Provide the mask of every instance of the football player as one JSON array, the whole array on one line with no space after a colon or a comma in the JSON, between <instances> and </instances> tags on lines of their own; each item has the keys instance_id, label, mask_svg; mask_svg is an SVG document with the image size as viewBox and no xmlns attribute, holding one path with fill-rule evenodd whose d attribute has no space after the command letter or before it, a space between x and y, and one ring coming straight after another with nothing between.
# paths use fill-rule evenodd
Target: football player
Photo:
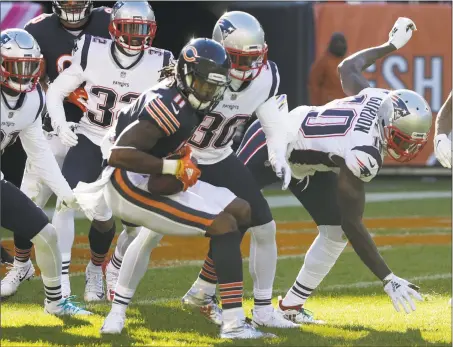
<instances>
[{"instance_id":1,"label":"football player","mask_svg":"<svg viewBox=\"0 0 453 347\"><path fill-rule=\"evenodd\" d=\"M52 1L53 14L41 14L26 24L24 29L30 33L39 44L44 59L45 67L44 76L41 80L41 85L46 92L48 83L52 83L60 72L71 64L71 55L75 39L85 34L89 34L106 38L111 38L108 29L111 9L104 7L93 9L92 1ZM69 278L68 274L74 235L74 224L71 220L72 215L71 211L61 211L54 213L53 224L59 232L58 241L63 263L62 272L62 291L66 298L70 293ZM1 283L2 288L12 294L17 291L25 272L33 274L35 270L30 260L32 243L15 233L14 237L15 249L15 259L14 264ZM21 190L39 206L43 208L53 192L40 178L39 172L28 162L25 167ZM49 119L45 114L43 127L51 149L60 167L68 150L67 146L63 145L51 127ZM64 102L64 108L67 121L77 123L83 115L82 111L77 105L81 106L77 100L84 89L80 89L70 94Z\"/></svg>"},{"instance_id":2,"label":"football player","mask_svg":"<svg viewBox=\"0 0 453 347\"><path fill-rule=\"evenodd\" d=\"M349 241L365 265L383 282L384 290L390 297L396 310L402 305L407 313L416 308L411 296L422 301L416 285L394 275L380 254L371 236L362 221L365 204L364 184L372 180L381 168L385 154L398 162L406 162L416 157L426 143L432 120L432 113L426 101L417 93L407 90L388 90L371 87L361 72L377 60L404 46L411 37L415 25L409 18L399 18L392 29L387 43L360 51L345 59L338 67L344 92L349 96L318 107L300 106L291 111L281 122L287 121L288 143L287 155L292 171L292 179L289 188L310 214L318 226L319 234L306 254L304 264L293 285L283 300L279 297L279 309L287 319L302 323L306 319L302 308L306 300L330 270ZM248 129L238 152L239 157L247 166L262 188L275 182L275 178L269 165L264 136L258 120Z\"/></svg>"},{"instance_id":3,"label":"football player","mask_svg":"<svg viewBox=\"0 0 453 347\"><path fill-rule=\"evenodd\" d=\"M452 128L452 91L443 105L439 111L436 119L435 128L434 146L435 150L435 154L441 165L447 168L451 168L451 161L452 157L451 150L451 140L449 136L451 136Z\"/></svg>"},{"instance_id":4,"label":"football player","mask_svg":"<svg viewBox=\"0 0 453 347\"><path fill-rule=\"evenodd\" d=\"M112 10L109 29L112 39L107 39L87 34L79 38L74 47L70 66L61 73L50 86L47 93L48 99L47 105L52 124L61 141L70 148L63 163L62 172L72 189L80 182L95 182L102 170L102 154L99 146L102 138L111 126L119 109L128 105L145 90L156 83L160 76L160 70L172 60L172 52L152 47L152 42L156 32L155 16L151 7L146 1L134 2L120 2L115 4ZM115 225L113 220L107 221L94 220L89 231L89 238L91 253L91 260L86 269L86 284L84 297L86 301L96 301L103 300L105 296L102 270L101 266L107 254L115 233ZM84 114L75 132L72 131L70 124L64 115L63 100L83 83L88 97L83 103ZM127 225L130 234L136 231L135 226ZM74 210L70 210L71 218L66 220L73 222Z\"/></svg>"},{"instance_id":5,"label":"football player","mask_svg":"<svg viewBox=\"0 0 453 347\"><path fill-rule=\"evenodd\" d=\"M231 147L236 128L255 113L264 125L273 165L278 176L282 177L285 186L289 183L290 169L286 167L285 150L280 145L279 132L281 128L278 114L281 108L287 107L285 98L278 100L273 96L277 93L280 81L277 64L267 59L267 46L263 29L256 18L245 12L235 11L224 14L217 22L213 31L213 39L224 46L232 60L232 68L230 72L232 81L223 98L213 110L206 114L203 121L198 127L188 142L199 165L202 180L215 186L226 188L250 204L252 212L251 224L241 227L242 234L249 230L251 234L250 257L249 270L254 283L254 298L253 321L256 326L291 328L299 326L282 317L271 305L272 287L276 269L277 251L275 238L276 226L267 203L253 177L249 171L237 157ZM182 304L199 309L215 324L222 325L222 313L216 302L215 294L218 278L215 269L215 263L210 249L197 279L182 300ZM227 307L228 298L221 294L222 306ZM162 235L155 233L156 238L153 242L156 246Z\"/></svg>"},{"instance_id":6,"label":"football player","mask_svg":"<svg viewBox=\"0 0 453 347\"><path fill-rule=\"evenodd\" d=\"M129 107L121 111L113 136L106 135L115 141L107 154L109 167L103 172L103 178L92 185L94 194L103 193L108 208L112 210L114 216L149 229L142 229L126 251L116 287L112 308L101 329L103 334L120 334L124 326L127 307L133 296L139 282L147 270L151 250L155 245L152 229L159 233L189 236L209 236L222 297L228 297L224 306L224 322L220 334L222 338L256 338L270 336L256 330L246 322L242 305L243 282L242 273L242 261L240 249L241 235L237 226L249 224L250 208L247 202L237 197L226 188L219 188L198 180L200 171L192 160L190 147L185 144L204 118L220 100L229 83L230 58L221 44L209 39L200 38L191 40L181 51L177 64L170 75L157 85L144 93ZM173 194L166 196L158 192L152 193L149 188L160 174L181 182L181 189ZM169 155L176 152L178 157Z\"/></svg>"},{"instance_id":7,"label":"football player","mask_svg":"<svg viewBox=\"0 0 453 347\"><path fill-rule=\"evenodd\" d=\"M1 132L1 151L20 137L25 151L31 163L35 166L43 181L60 197L63 202L58 208L75 207L77 203L71 189L61 173L57 163L51 152L42 130L41 115L44 109L45 96L38 82L44 63L39 46L32 36L22 29L9 29L1 32L0 47L1 68L0 72L2 125ZM57 315L83 315L91 313L74 305L69 298L63 298L61 291L61 257L58 247L56 230L49 222L45 213L14 185L4 179L1 173L1 226L30 241L35 245L36 260L41 270L46 298L44 302L45 312ZM29 278L34 274L28 266L28 270L22 273L23 280ZM1 297L11 294L5 292L1 286Z\"/></svg>"}]
</instances>

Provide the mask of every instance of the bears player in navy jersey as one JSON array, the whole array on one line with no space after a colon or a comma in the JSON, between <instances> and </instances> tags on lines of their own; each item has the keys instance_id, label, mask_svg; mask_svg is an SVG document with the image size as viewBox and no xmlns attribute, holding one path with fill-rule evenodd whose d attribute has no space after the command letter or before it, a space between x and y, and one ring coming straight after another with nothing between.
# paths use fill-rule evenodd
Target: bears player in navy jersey
<instances>
[{"instance_id":1,"label":"bears player in navy jersey","mask_svg":"<svg viewBox=\"0 0 453 347\"><path fill-rule=\"evenodd\" d=\"M380 46L362 50L345 59L339 66L340 79L347 98L335 100L321 107L299 106L280 120L287 125L288 159L290 163L293 178L289 187L291 191L307 210L318 226L319 234L307 252L304 262L295 282L283 300L279 298L279 311L289 320L300 323L305 322L307 314L303 307L306 301L330 270L349 241L363 262L383 283L384 291L389 295L396 310L400 312L400 304L407 313L416 308L412 298L422 300L417 286L393 274L381 256L362 220L365 204L364 184L376 176L386 155L400 162L406 162L416 157L426 143L432 122L431 110L426 101L417 93L407 90L388 90L370 87L369 83L362 74L365 68L405 45L411 37L416 25L409 18L399 18L390 32L388 42ZM248 130L238 152L239 157L251 171L261 188L276 182L273 173L267 164L268 157L266 152L264 135L257 120Z\"/></svg>"},{"instance_id":2,"label":"bears player in navy jersey","mask_svg":"<svg viewBox=\"0 0 453 347\"><path fill-rule=\"evenodd\" d=\"M234 11L225 13L217 22L213 31L213 39L222 44L232 58L232 68L230 73L232 81L223 98L213 110L209 112L188 142L200 167L202 180L215 186L227 188L239 197L247 201L251 207L251 224L242 226L241 231L242 235L249 229L251 236L249 270L254 283L254 296L253 323L257 326L285 328L296 328L299 326L287 320L271 305L273 283L277 264L276 227L269 206L250 172L237 157L231 147L233 136L237 128L255 114L264 125L271 161L277 177L282 178L285 189L291 177L290 170L286 162L282 136L286 134L281 126L279 113L288 109L285 96L279 99L274 97L278 90L280 81L277 64L267 59L267 46L263 29L256 18L245 12ZM216 302L215 296L218 279L215 268L215 263L210 249L197 279L182 300L183 304L194 308L210 306L210 311L200 311L216 324L222 324L222 313ZM155 245L162 236L156 233ZM226 299L222 299L222 307Z\"/></svg>"},{"instance_id":3,"label":"bears player in navy jersey","mask_svg":"<svg viewBox=\"0 0 453 347\"><path fill-rule=\"evenodd\" d=\"M1 32L0 45L0 59L2 63L0 71L2 128L1 129L1 153L20 136L29 161L35 165L42 180L64 201L59 208L75 207L77 203L73 193L63 176L43 134L41 124L41 116L44 109L45 99L44 93L38 82L44 63L39 46L32 36L22 29L8 29ZM14 185L4 179L1 172L1 226L30 241L35 245L37 263L40 268L46 296L44 303L45 312L57 315L83 315L91 313L77 307L68 299L62 298L61 287L61 257L58 247L56 230L49 222L45 213ZM17 275L21 276L21 280L29 279L33 274L30 264L25 264L23 270ZM15 292L1 284L1 297L10 296Z\"/></svg>"},{"instance_id":4,"label":"bears player in navy jersey","mask_svg":"<svg viewBox=\"0 0 453 347\"><path fill-rule=\"evenodd\" d=\"M108 30L111 8L102 7L93 9L93 1L52 1L53 14L42 14L28 22L23 28L33 36L40 46L45 65L44 73L41 79L41 85L45 92L49 83L53 82L60 72L71 64L71 53L74 46L74 40L85 34L89 34L106 38L111 38ZM68 297L69 279L68 275L74 230L74 223L69 220L71 214L63 211L55 214L52 223L59 231L59 235L64 235L58 239L63 261L62 273L63 289L64 295ZM2 286L7 287L9 292L15 292L21 283L22 273L30 266L30 272L34 274L34 269L30 259L32 245L29 240L23 239L17 233L14 237L16 260L13 266L2 281ZM43 183L34 167L27 163L20 189L39 206L44 207L53 192L47 185ZM44 113L44 130L51 149L60 167L61 167L69 147L62 144L51 127L49 117ZM85 93L83 89L79 89L69 95L63 104L67 121L77 123L81 118L84 112L79 108L82 106L78 100Z\"/></svg>"},{"instance_id":5,"label":"bears player in navy jersey","mask_svg":"<svg viewBox=\"0 0 453 347\"><path fill-rule=\"evenodd\" d=\"M96 181L102 171L102 155L100 144L102 139L114 122L118 112L124 107L128 105L145 90L158 82L162 70L173 58L172 53L152 46L156 30L155 13L147 1L124 2L119 0L112 9L109 31L112 37L110 40L86 34L77 40L73 50L71 65L60 74L49 87L47 94L47 106L53 127L63 143L70 147L63 163L62 172L72 189L80 182L90 183ZM95 219L91 225L88 235L90 243L91 259L86 269L85 301L104 301L105 296L102 267L115 233L115 221L99 220ZM83 105L85 112L74 133L64 114L63 99L82 84L88 96ZM133 234L138 231L134 225L125 225L126 231L121 235L126 238L129 233ZM73 211L64 211L72 216L65 221L73 223ZM107 275L108 284L110 275L116 275L108 270ZM118 258L117 267L121 264Z\"/></svg>"},{"instance_id":6,"label":"bears player in navy jersey","mask_svg":"<svg viewBox=\"0 0 453 347\"><path fill-rule=\"evenodd\" d=\"M108 143L115 142L109 147L104 147L109 166L104 170L102 179L80 190L80 184L75 191L77 197L82 201L81 205L88 215L99 210L99 206L90 206L90 198L103 193L108 208L114 216L144 227L126 251L120 272L111 311L104 321L101 334L120 334L124 326L127 307L140 281L148 267L150 251L155 246L152 228L156 233L190 236L209 236L216 268L221 295L224 302L223 323L220 334L222 338L256 338L268 336L246 323L242 303L243 290L242 263L240 248L241 235L237 227L249 224L250 208L247 202L237 197L226 188L219 188L198 180L200 172L192 158L190 147L185 144L203 119L221 99L229 83L230 59L223 46L213 40L200 38L192 40L182 49L176 66L170 70L170 76L143 94L129 107L121 111L116 126L104 139ZM181 183L181 189L168 196L150 189L161 174Z\"/></svg>"}]
</instances>

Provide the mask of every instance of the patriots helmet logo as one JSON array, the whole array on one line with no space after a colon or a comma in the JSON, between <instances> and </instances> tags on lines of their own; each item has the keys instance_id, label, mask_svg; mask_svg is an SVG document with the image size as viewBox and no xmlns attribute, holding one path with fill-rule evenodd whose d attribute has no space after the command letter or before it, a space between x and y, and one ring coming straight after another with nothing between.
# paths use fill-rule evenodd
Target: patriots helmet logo
<instances>
[{"instance_id":1,"label":"patriots helmet logo","mask_svg":"<svg viewBox=\"0 0 453 347\"><path fill-rule=\"evenodd\" d=\"M219 25L222 31L223 37L224 39L229 35L235 31L237 28L227 19L223 18L219 20Z\"/></svg>"},{"instance_id":2,"label":"patriots helmet logo","mask_svg":"<svg viewBox=\"0 0 453 347\"><path fill-rule=\"evenodd\" d=\"M410 114L410 112L407 107L405 102L399 97L396 95L392 95L391 97L394 109L394 117L395 121L396 119L404 117Z\"/></svg>"}]
</instances>

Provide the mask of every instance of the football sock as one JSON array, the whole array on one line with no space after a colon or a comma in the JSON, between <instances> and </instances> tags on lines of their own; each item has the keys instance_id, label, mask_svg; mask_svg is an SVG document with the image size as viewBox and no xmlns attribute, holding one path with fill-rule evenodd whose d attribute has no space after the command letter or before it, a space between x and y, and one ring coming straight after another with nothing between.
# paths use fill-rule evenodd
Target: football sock
<instances>
[{"instance_id":1,"label":"football sock","mask_svg":"<svg viewBox=\"0 0 453 347\"><path fill-rule=\"evenodd\" d=\"M110 261L113 266L117 269L120 269L123 257L126 251L130 244L135 238L138 234L140 230L140 227L123 226L124 228L117 240L117 244L113 255Z\"/></svg>"},{"instance_id":2,"label":"football sock","mask_svg":"<svg viewBox=\"0 0 453 347\"><path fill-rule=\"evenodd\" d=\"M272 294L272 289L275 276L277 260L277 247L275 238L276 232L276 225L274 220L266 224L249 228L251 239L250 248L249 271L253 280L254 288L254 312L267 311L272 310L271 304Z\"/></svg>"},{"instance_id":3,"label":"football sock","mask_svg":"<svg viewBox=\"0 0 453 347\"><path fill-rule=\"evenodd\" d=\"M112 306L112 310L119 312L125 312L127 306L132 298L137 287L140 281L146 272L149 263L151 251L157 245L160 240L160 237L154 237L155 233L147 228L142 228L137 236L127 249L123 259L122 265L120 269L118 280L115 290L115 296Z\"/></svg>"},{"instance_id":4,"label":"football sock","mask_svg":"<svg viewBox=\"0 0 453 347\"><path fill-rule=\"evenodd\" d=\"M241 235L239 231L235 231L220 235L215 235L211 236L210 244L212 251L212 258L214 262L215 270L218 279L222 308L224 311L231 309L242 307L243 291L243 282L242 259L240 247L241 239Z\"/></svg>"},{"instance_id":5,"label":"football sock","mask_svg":"<svg viewBox=\"0 0 453 347\"><path fill-rule=\"evenodd\" d=\"M56 231L53 225L47 224L37 235L32 238L32 241L35 247L36 262L41 271L41 275L45 288L46 298L51 301L56 301L62 299L61 290L61 256L58 248Z\"/></svg>"},{"instance_id":6,"label":"football sock","mask_svg":"<svg viewBox=\"0 0 453 347\"><path fill-rule=\"evenodd\" d=\"M215 270L214 263L212 259L212 251L210 247L208 254L205 259L204 263L201 270L199 274L199 279L203 280L205 283L209 283L213 285L215 289L215 287L217 283L217 276Z\"/></svg>"},{"instance_id":7,"label":"football sock","mask_svg":"<svg viewBox=\"0 0 453 347\"><path fill-rule=\"evenodd\" d=\"M94 227L92 222L89 233L89 239L91 255L91 261L93 265L97 266L101 266L105 260L106 257L115 234L115 224L106 232L101 232Z\"/></svg>"},{"instance_id":8,"label":"football sock","mask_svg":"<svg viewBox=\"0 0 453 347\"><path fill-rule=\"evenodd\" d=\"M15 255L14 259L18 262L26 263L30 258L31 251L33 244L31 241L16 234L14 235Z\"/></svg>"},{"instance_id":9,"label":"football sock","mask_svg":"<svg viewBox=\"0 0 453 347\"><path fill-rule=\"evenodd\" d=\"M75 234L74 227L74 209L69 209L67 210L55 210L55 212L52 219L52 223L55 227L57 231L59 248L62 255L62 274L66 275L69 273L69 269L71 258L71 251L74 241Z\"/></svg>"},{"instance_id":10,"label":"football sock","mask_svg":"<svg viewBox=\"0 0 453 347\"><path fill-rule=\"evenodd\" d=\"M309 297L314 289L316 289L321 282L331 269L346 246L348 242L343 239L343 233L340 226L318 226L319 234L316 238L307 252L305 258L304 263L293 285L286 295L282 302L283 306L294 306L303 305Z\"/></svg>"}]
</instances>

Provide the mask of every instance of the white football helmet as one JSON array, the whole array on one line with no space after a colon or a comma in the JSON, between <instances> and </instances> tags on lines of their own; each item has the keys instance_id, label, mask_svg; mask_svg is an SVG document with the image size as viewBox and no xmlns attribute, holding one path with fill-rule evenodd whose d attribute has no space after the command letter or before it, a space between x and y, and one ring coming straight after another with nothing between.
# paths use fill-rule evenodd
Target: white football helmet
<instances>
[{"instance_id":1,"label":"white football helmet","mask_svg":"<svg viewBox=\"0 0 453 347\"><path fill-rule=\"evenodd\" d=\"M147 1L129 2L117 1L112 9L109 31L113 39L119 46L123 48L125 52L133 55L140 51L143 51L151 47L157 28L154 12L152 8Z\"/></svg>"},{"instance_id":2,"label":"white football helmet","mask_svg":"<svg viewBox=\"0 0 453 347\"><path fill-rule=\"evenodd\" d=\"M213 39L222 44L230 55L232 66L230 73L233 78L243 81L249 81L255 79L260 73L267 60L268 47L265 41L265 35L262 27L256 18L246 12L236 11L232 11L224 14L217 22L213 31Z\"/></svg>"},{"instance_id":3,"label":"white football helmet","mask_svg":"<svg viewBox=\"0 0 453 347\"><path fill-rule=\"evenodd\" d=\"M432 113L430 107L423 97L415 92L404 89L389 92L388 97L385 99L378 112L379 119L382 125L384 141L384 148L389 155L395 160L401 162L406 162L411 160L416 157L423 148L427 142L432 123Z\"/></svg>"},{"instance_id":4,"label":"white football helmet","mask_svg":"<svg viewBox=\"0 0 453 347\"><path fill-rule=\"evenodd\" d=\"M76 24L82 21L88 17L91 13L93 6L93 1L82 1L52 1L52 8L54 13L62 20L68 23Z\"/></svg>"},{"instance_id":5,"label":"white football helmet","mask_svg":"<svg viewBox=\"0 0 453 347\"><path fill-rule=\"evenodd\" d=\"M43 71L44 64L44 60L37 42L27 31L20 29L8 29L1 32L0 47L0 61L1 65L0 78L0 84L18 92L29 92L34 90Z\"/></svg>"}]
</instances>

